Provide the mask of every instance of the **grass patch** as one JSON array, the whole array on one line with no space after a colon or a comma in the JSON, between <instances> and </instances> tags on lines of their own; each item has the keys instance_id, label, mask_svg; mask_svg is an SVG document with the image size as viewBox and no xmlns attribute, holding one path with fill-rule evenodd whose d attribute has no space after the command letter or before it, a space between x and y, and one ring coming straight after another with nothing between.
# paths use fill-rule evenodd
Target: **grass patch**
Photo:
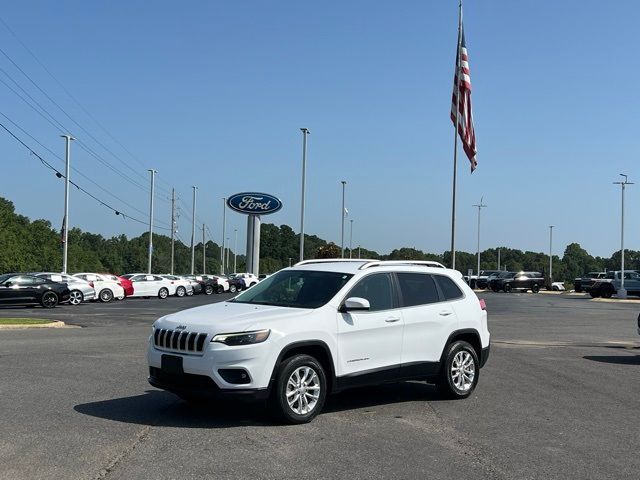
<instances>
[{"instance_id":1,"label":"grass patch","mask_svg":"<svg viewBox=\"0 0 640 480\"><path fill-rule=\"evenodd\" d=\"M50 320L31 318L0 318L0 325L34 325L41 324L54 323Z\"/></svg>"}]
</instances>

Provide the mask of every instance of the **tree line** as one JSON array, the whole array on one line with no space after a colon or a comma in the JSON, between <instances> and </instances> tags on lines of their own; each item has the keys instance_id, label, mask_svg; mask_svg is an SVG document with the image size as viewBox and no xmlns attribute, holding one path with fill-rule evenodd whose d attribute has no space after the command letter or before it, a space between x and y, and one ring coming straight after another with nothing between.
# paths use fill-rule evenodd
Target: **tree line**
<instances>
[{"instance_id":1,"label":"tree line","mask_svg":"<svg viewBox=\"0 0 640 480\"><path fill-rule=\"evenodd\" d=\"M60 271L62 262L61 234L46 220L32 220L16 213L12 202L0 197L0 272ZM125 234L109 238L74 228L69 230L68 263L70 272L91 271L121 273L146 271L147 265L148 233L129 239ZM288 225L263 224L261 230L261 250L260 273L272 273L297 262L299 255L299 235ZM620 250L608 258L592 256L577 243L570 243L561 256L553 255L553 278L558 281L569 281L587 272L620 269ZM544 253L500 247L501 269L513 271L527 270L548 273L549 257ZM346 251L346 257L386 260L434 260L450 266L450 251L439 254L423 252L414 248L404 247L385 254L363 248ZM314 235L305 235L305 258L335 258L341 255L341 248ZM152 271L167 274L170 270L170 237L154 233ZM175 273L188 274L191 268L191 248L176 239L175 244ZM206 241L206 273L219 273L221 246L212 241ZM465 274L470 269L475 271L477 264L476 254L456 251L456 267ZM481 269L497 269L498 248L491 248L481 252ZM628 269L640 269L640 251L626 250L624 263ZM202 274L203 246L201 241L195 246L195 271ZM245 270L245 255L237 255L237 271ZM229 271L233 270L234 252L229 251Z\"/></svg>"}]
</instances>

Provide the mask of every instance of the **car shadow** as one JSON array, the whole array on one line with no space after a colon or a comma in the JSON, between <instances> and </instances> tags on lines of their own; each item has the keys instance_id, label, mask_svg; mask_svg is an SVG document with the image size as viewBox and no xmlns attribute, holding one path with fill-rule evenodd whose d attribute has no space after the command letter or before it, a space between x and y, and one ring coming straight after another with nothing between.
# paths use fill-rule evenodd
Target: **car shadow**
<instances>
[{"instance_id":1,"label":"car shadow","mask_svg":"<svg viewBox=\"0 0 640 480\"><path fill-rule=\"evenodd\" d=\"M620 356L583 356L584 359L597 362L603 363L623 365L635 365L640 366L640 355L622 355Z\"/></svg>"},{"instance_id":2,"label":"car shadow","mask_svg":"<svg viewBox=\"0 0 640 480\"><path fill-rule=\"evenodd\" d=\"M194 405L183 401L172 393L156 390L147 390L144 394L132 396L79 404L74 407L75 411L82 414L124 423L154 426L190 428L230 428L242 426L272 426L277 424L269 415L265 404L227 401ZM403 383L359 388L329 396L322 412L327 413L369 408L382 405L419 401L437 401L442 399L433 386L416 382Z\"/></svg>"}]
</instances>

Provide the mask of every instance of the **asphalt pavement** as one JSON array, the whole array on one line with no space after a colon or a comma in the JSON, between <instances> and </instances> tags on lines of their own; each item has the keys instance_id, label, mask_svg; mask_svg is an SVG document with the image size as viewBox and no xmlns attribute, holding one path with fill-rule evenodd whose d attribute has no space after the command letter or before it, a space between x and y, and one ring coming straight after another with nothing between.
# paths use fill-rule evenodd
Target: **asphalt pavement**
<instances>
[{"instance_id":1,"label":"asphalt pavement","mask_svg":"<svg viewBox=\"0 0 640 480\"><path fill-rule=\"evenodd\" d=\"M415 382L358 389L331 396L324 412L308 425L284 426L273 423L260 406L237 404L192 408L174 396L148 386L145 350L151 322L163 314L228 298L223 296L138 300L52 309L20 308L0 310L0 316L52 317L80 328L0 331L0 478L13 480L46 478L77 479L327 478L331 479L414 478L545 479L640 479L640 414L640 344L635 325L640 305L593 302L587 298L561 295L481 293L488 306L493 351L472 397L461 401L442 400L431 385Z\"/></svg>"}]
</instances>

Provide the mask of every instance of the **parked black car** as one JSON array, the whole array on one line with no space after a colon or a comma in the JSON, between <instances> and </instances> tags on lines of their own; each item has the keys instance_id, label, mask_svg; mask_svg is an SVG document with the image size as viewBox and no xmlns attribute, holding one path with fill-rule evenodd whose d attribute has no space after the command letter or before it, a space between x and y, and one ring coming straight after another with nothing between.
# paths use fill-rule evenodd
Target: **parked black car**
<instances>
[{"instance_id":1,"label":"parked black car","mask_svg":"<svg viewBox=\"0 0 640 480\"><path fill-rule=\"evenodd\" d=\"M589 272L582 277L574 279L574 288L575 292L580 293L584 291L588 292L589 290L596 280L603 279L606 277L606 272Z\"/></svg>"},{"instance_id":2,"label":"parked black car","mask_svg":"<svg viewBox=\"0 0 640 480\"><path fill-rule=\"evenodd\" d=\"M476 280L475 284L475 288L480 289L484 289L488 288L489 282L489 276L496 275L503 272L496 270L482 270Z\"/></svg>"},{"instance_id":3,"label":"parked black car","mask_svg":"<svg viewBox=\"0 0 640 480\"><path fill-rule=\"evenodd\" d=\"M61 283L29 275L13 273L0 275L0 305L35 305L39 304L46 308L52 308L60 303L68 301L70 296L70 291L66 283Z\"/></svg>"},{"instance_id":4,"label":"parked black car","mask_svg":"<svg viewBox=\"0 0 640 480\"><path fill-rule=\"evenodd\" d=\"M194 287L194 294L198 294L203 293L207 295L210 295L218 291L218 284L217 279L201 275L185 275L184 278L198 282L200 288Z\"/></svg>"},{"instance_id":5,"label":"parked black car","mask_svg":"<svg viewBox=\"0 0 640 480\"><path fill-rule=\"evenodd\" d=\"M235 276L232 276L228 278L229 284L229 292L233 293L241 291L246 289L247 287L245 282L243 278Z\"/></svg>"},{"instance_id":6,"label":"parked black car","mask_svg":"<svg viewBox=\"0 0 640 480\"><path fill-rule=\"evenodd\" d=\"M495 292L499 291L510 292L513 290L518 290L525 291L530 290L534 293L538 293L541 286L544 286L545 282L543 275L539 272L504 272L497 277L491 280L490 285L491 289Z\"/></svg>"}]
</instances>

